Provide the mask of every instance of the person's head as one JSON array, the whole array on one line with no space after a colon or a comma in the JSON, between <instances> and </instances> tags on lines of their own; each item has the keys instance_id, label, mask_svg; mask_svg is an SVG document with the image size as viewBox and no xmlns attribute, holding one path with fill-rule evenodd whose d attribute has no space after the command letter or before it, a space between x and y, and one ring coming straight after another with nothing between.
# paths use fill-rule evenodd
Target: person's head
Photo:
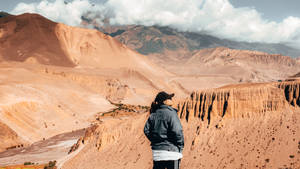
<instances>
[{"instance_id":1,"label":"person's head","mask_svg":"<svg viewBox=\"0 0 300 169\"><path fill-rule=\"evenodd\" d=\"M159 92L156 96L155 100L153 101L160 105L164 104L168 101L172 100L172 97L174 97L174 93L170 94L167 93L163 91L161 92Z\"/></svg>"},{"instance_id":2,"label":"person's head","mask_svg":"<svg viewBox=\"0 0 300 169\"><path fill-rule=\"evenodd\" d=\"M158 106L165 105L163 104L168 105L172 105L173 101L172 103L172 97L174 97L174 93L170 94L167 93L163 91L161 92L159 92L156 96L154 102L152 102L150 112L151 113L155 112L156 109L160 107Z\"/></svg>"}]
</instances>

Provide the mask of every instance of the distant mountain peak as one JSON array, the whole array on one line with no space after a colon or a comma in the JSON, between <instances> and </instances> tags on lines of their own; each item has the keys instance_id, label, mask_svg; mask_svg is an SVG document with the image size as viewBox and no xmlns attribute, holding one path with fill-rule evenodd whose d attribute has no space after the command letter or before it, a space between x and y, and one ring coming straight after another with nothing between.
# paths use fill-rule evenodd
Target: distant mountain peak
<instances>
[{"instance_id":1,"label":"distant mountain peak","mask_svg":"<svg viewBox=\"0 0 300 169\"><path fill-rule=\"evenodd\" d=\"M284 44L276 43L255 43L245 42L219 38L202 32L187 32L179 31L175 29L165 26L166 27L158 26L128 25L120 25L116 26L106 24L102 26L95 26L95 28L105 33L110 35L138 52L146 55L153 54L162 54L166 51L175 51L183 48L187 51L191 52L197 50L208 48L213 48L223 46L231 49L252 50L265 52L271 54L279 54L294 57L300 56L300 50L289 46Z\"/></svg>"},{"instance_id":2,"label":"distant mountain peak","mask_svg":"<svg viewBox=\"0 0 300 169\"><path fill-rule=\"evenodd\" d=\"M11 14L1 11L0 12L0 18L8 16L11 16Z\"/></svg>"}]
</instances>

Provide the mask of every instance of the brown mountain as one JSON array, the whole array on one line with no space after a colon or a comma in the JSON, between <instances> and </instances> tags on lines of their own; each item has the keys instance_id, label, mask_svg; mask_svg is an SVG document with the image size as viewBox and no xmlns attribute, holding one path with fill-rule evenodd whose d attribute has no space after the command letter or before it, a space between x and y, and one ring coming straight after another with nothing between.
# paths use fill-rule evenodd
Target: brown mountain
<instances>
[{"instance_id":1,"label":"brown mountain","mask_svg":"<svg viewBox=\"0 0 300 169\"><path fill-rule=\"evenodd\" d=\"M300 56L300 50L283 44L267 43L253 43L237 41L219 38L202 32L184 32L173 29L169 27L153 26L129 25L118 26L110 25L107 23L103 25L105 26L93 25L98 29L108 34L117 39L131 48L143 54L148 55L158 55L158 54L166 56L172 51L172 58L183 57L182 55L178 55L175 53L184 49L185 53L185 57L190 56L191 52L207 48L214 48L222 46L232 49L261 51L261 52L273 54L280 54L289 56L296 57ZM93 21L82 16L83 24L93 23Z\"/></svg>"},{"instance_id":2,"label":"brown mountain","mask_svg":"<svg viewBox=\"0 0 300 169\"><path fill-rule=\"evenodd\" d=\"M139 39L130 42L146 51L154 47L159 50L170 42L168 50L163 50L164 57L160 54L155 57L147 56L153 60L168 69L171 73L153 63L145 56L130 49L115 39L98 31L68 26L50 21L41 16L33 14L26 14L18 16L6 16L0 18L0 132L1 139L0 150L14 148L0 153L0 166L7 165L23 164L28 161L43 164L56 159L59 168L126 168L130 169L141 168L151 168L151 149L142 129L148 115L149 105L158 91L163 90L176 93L176 99L180 102L176 106L184 128L185 140L184 158L182 162L182 169L215 168L299 168L299 118L299 81L259 83L247 83L255 81L277 81L299 72L299 61L286 56L246 50L235 50L223 47L204 49L190 49L191 45L197 46L194 35L188 38L190 44L178 43L182 39L175 36L173 32L165 32L169 37L158 39L154 33L160 33L154 27L147 31L134 27L141 36L153 43L140 43ZM115 37L124 33L111 27ZM127 34L129 39L138 35ZM171 50L175 44L177 50ZM191 95L185 99L181 98ZM148 32L153 32L153 36Z\"/></svg>"},{"instance_id":3,"label":"brown mountain","mask_svg":"<svg viewBox=\"0 0 300 169\"><path fill-rule=\"evenodd\" d=\"M78 65L83 66L91 66L101 68L118 68L122 67L144 69L151 67L155 68L155 65L148 61L147 58L134 52L119 42L109 36L95 30L91 30L80 28L71 27L63 24L53 22L37 14L24 14L17 16L9 16L5 17L0 20L0 56L2 60L21 61L35 61L43 64L52 65L74 67ZM149 66L139 67L143 63Z\"/></svg>"},{"instance_id":4,"label":"brown mountain","mask_svg":"<svg viewBox=\"0 0 300 169\"><path fill-rule=\"evenodd\" d=\"M51 21L37 14L24 14L15 16L0 17L0 117L1 129L5 130L2 138L9 138L0 145L0 151L18 144L28 145L40 140L49 138L55 135L88 127L95 114L111 110L115 107L112 103L126 103L148 105L158 91L163 90L176 92L178 96L186 96L186 91L177 83L170 80L173 75L153 63L146 57L128 48L115 39L96 30L73 27Z\"/></svg>"},{"instance_id":5,"label":"brown mountain","mask_svg":"<svg viewBox=\"0 0 300 169\"><path fill-rule=\"evenodd\" d=\"M167 83L160 79L163 77L169 77L173 75L153 63L146 57L130 49L113 38L96 30L72 27L59 23L53 22L37 14L24 14L17 16L7 16L0 19L0 61L13 61L33 63L38 63L46 65L83 68L86 69L90 68L105 69L110 69L109 73L125 78L134 77L155 88L155 90L160 90L164 88L170 88Z\"/></svg>"},{"instance_id":6,"label":"brown mountain","mask_svg":"<svg viewBox=\"0 0 300 169\"><path fill-rule=\"evenodd\" d=\"M2 11L0 11L0 19L1 17L12 16L10 14Z\"/></svg>"},{"instance_id":7,"label":"brown mountain","mask_svg":"<svg viewBox=\"0 0 300 169\"><path fill-rule=\"evenodd\" d=\"M190 91L198 89L192 84L203 84L196 87L200 88L219 87L225 84L245 82L260 82L275 81L285 79L294 74L300 71L300 63L297 59L285 55L300 56L300 51L281 44L274 44L256 43L238 42L214 37L203 33L181 32L168 27L131 25L117 26L113 26L106 23L103 27L95 25L96 28L111 36L140 53L147 55L149 59L164 68L170 72L177 74L176 81ZM85 24L92 22L83 17Z\"/></svg>"},{"instance_id":8,"label":"brown mountain","mask_svg":"<svg viewBox=\"0 0 300 169\"><path fill-rule=\"evenodd\" d=\"M56 35L56 28L57 24L39 15L33 14L24 14L19 16L8 16L1 18L0 23L0 59L5 60L18 61L23 62L27 60L35 60L40 63L53 65L66 66L75 66L74 64L65 54Z\"/></svg>"},{"instance_id":9,"label":"brown mountain","mask_svg":"<svg viewBox=\"0 0 300 169\"><path fill-rule=\"evenodd\" d=\"M216 74L225 74L237 77L239 76L242 81L266 81L282 79L286 78L290 75L298 71L300 67L300 65L295 59L288 56L279 55L275 54L270 54L256 51L242 50L237 50L221 47L217 48L200 50L193 54L191 58L186 61L183 67L187 69L192 68L195 73L198 72L204 74L209 74L209 72Z\"/></svg>"}]
</instances>

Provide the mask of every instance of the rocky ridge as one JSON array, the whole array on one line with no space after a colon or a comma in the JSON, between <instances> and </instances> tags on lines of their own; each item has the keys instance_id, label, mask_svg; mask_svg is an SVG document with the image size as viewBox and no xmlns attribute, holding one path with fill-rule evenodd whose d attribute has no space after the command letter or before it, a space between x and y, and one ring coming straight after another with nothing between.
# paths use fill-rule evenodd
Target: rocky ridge
<instances>
[{"instance_id":1,"label":"rocky ridge","mask_svg":"<svg viewBox=\"0 0 300 169\"><path fill-rule=\"evenodd\" d=\"M296 74L290 77L294 78L299 78L300 76L300 72Z\"/></svg>"},{"instance_id":2,"label":"rocky ridge","mask_svg":"<svg viewBox=\"0 0 300 169\"><path fill-rule=\"evenodd\" d=\"M256 116L259 114L263 114L268 112L281 111L285 110L289 105L300 107L300 81L292 81L290 82L259 83L257 84L249 84L231 85L215 89L206 90L193 92L189 98L184 101L179 103L178 107L179 111L178 110L179 116L187 121L194 119L200 119L203 121L208 121L209 124L212 119L228 118L233 117L231 118L244 117Z\"/></svg>"},{"instance_id":3,"label":"rocky ridge","mask_svg":"<svg viewBox=\"0 0 300 169\"><path fill-rule=\"evenodd\" d=\"M246 60L249 62L256 64L279 64L282 66L292 67L297 65L297 60L288 56L286 56L278 54L270 54L263 52L246 50L242 50L232 49L224 47L216 47L218 48L213 48L203 49L198 51L194 53L190 59L188 60L186 64L197 63L199 62L204 63L208 63L214 60L219 59L223 60L226 65L227 62L227 64L235 60L237 60L241 61Z\"/></svg>"},{"instance_id":4,"label":"rocky ridge","mask_svg":"<svg viewBox=\"0 0 300 169\"><path fill-rule=\"evenodd\" d=\"M175 29L169 27L153 26L131 25L110 25L107 23L103 25L105 26L93 25L93 27L117 39L131 48L141 53L146 55L159 54L165 57L168 55L168 52L174 52L175 56L174 57L188 58L195 51L207 48L215 48L221 46L227 47L232 49L251 50L260 51L268 53L277 54L281 54L290 56L294 57L298 57L300 53L299 49L294 48L288 46L284 44L266 43L252 43L236 41L227 39L223 39L207 34L203 33L191 32L182 32ZM93 20L87 18L83 16L83 25L87 25L93 23ZM176 52L180 52L183 48L185 56L176 55Z\"/></svg>"}]
</instances>

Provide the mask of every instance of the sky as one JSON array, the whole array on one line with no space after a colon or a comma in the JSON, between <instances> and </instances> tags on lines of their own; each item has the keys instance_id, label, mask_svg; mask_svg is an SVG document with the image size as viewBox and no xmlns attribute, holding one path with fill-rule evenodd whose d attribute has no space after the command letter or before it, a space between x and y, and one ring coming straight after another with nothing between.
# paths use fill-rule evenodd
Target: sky
<instances>
[{"instance_id":1,"label":"sky","mask_svg":"<svg viewBox=\"0 0 300 169\"><path fill-rule=\"evenodd\" d=\"M279 22L286 18L290 16L300 17L300 9L299 11L300 5L300 0L230 0L231 3L236 7L250 7L261 13L263 18L273 21Z\"/></svg>"},{"instance_id":2,"label":"sky","mask_svg":"<svg viewBox=\"0 0 300 169\"><path fill-rule=\"evenodd\" d=\"M300 0L229 0L234 7L247 7L254 8L254 9L262 14L263 18L267 19L267 20L279 22L283 20L285 18L289 16L295 16L300 18L300 9L299 11L300 4ZM39 2L42 0L0 0L1 4L0 6L0 10L8 12L12 11L16 6L16 5L21 2L30 3L35 2ZM101 3L107 0L90 0L90 2L95 3ZM70 0L65 0L68 1L72 1Z\"/></svg>"},{"instance_id":3,"label":"sky","mask_svg":"<svg viewBox=\"0 0 300 169\"><path fill-rule=\"evenodd\" d=\"M183 31L200 32L205 32L217 37L251 42L283 43L300 48L300 10L296 9L300 6L300 0L65 0L69 3L64 3L64 0L1 0L0 10L15 14L20 14L25 12L38 13L52 20L74 26L80 25L82 15L87 15L89 18L94 19L100 24L102 24L102 19L109 17L111 24L138 24L148 26L154 25L167 26Z\"/></svg>"}]
</instances>

